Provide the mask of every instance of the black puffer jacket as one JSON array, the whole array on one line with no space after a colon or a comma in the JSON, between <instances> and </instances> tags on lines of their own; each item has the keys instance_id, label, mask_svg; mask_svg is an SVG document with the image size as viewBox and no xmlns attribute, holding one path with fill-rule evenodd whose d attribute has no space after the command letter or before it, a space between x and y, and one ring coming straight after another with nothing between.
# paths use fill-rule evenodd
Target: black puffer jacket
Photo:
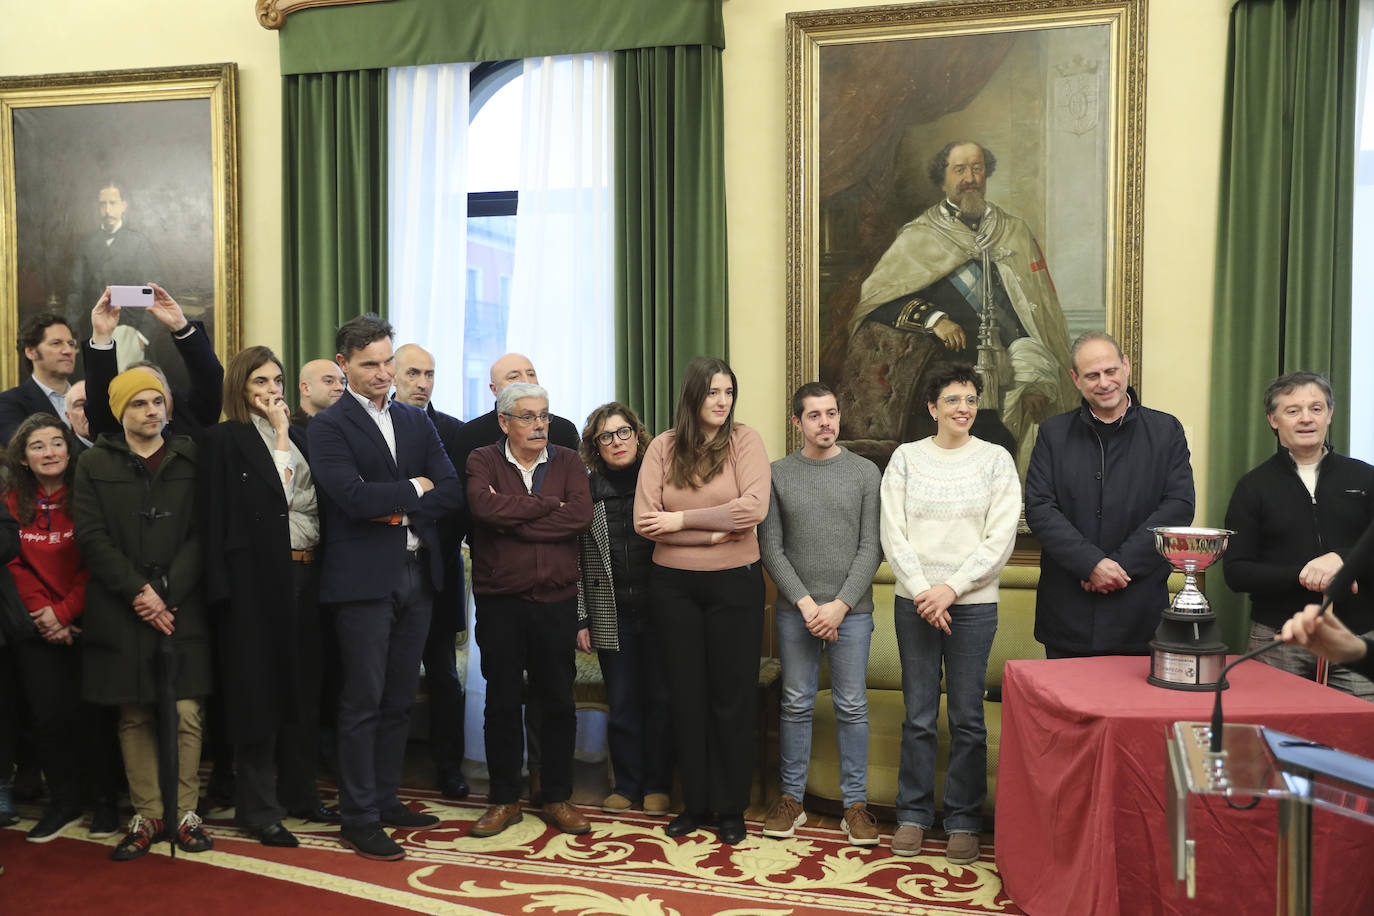
<instances>
[{"instance_id":1,"label":"black puffer jacket","mask_svg":"<svg viewBox=\"0 0 1374 916\"><path fill-rule=\"evenodd\" d=\"M1034 637L1044 644L1064 651L1103 654L1143 654L1168 603L1167 586L1170 566L1155 549L1151 527L1188 525L1193 517L1195 494L1188 447L1181 424L1171 415L1142 406L1135 391L1127 389L1132 403L1121 420L1107 425L1095 419L1085 403L1077 409L1051 418L1041 425L1029 465L1026 482L1026 519L1042 550ZM1132 580L1126 588L1103 595L1086 591L1080 585L1105 556L1122 565Z\"/></svg>"}]
</instances>

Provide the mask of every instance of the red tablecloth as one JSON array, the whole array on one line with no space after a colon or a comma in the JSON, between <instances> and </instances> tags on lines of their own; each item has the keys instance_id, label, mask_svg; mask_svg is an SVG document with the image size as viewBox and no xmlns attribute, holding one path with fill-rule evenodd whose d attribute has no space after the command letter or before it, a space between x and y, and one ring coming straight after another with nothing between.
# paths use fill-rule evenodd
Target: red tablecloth
<instances>
[{"instance_id":1,"label":"red tablecloth","mask_svg":"<svg viewBox=\"0 0 1374 916\"><path fill-rule=\"evenodd\" d=\"M1210 721L1212 694L1161 689L1146 683L1149 660L1137 657L1010 661L1006 664L1003 691L1003 725L996 799L996 859L1007 893L1031 916L1074 914L1259 914L1276 912L1277 802L1266 800L1250 811L1231 810L1220 797L1193 797L1189 804L1190 835L1196 840L1197 897L1191 901L1174 885L1166 829L1167 766L1165 735L1173 721ZM1261 724L1374 759L1374 705L1251 660L1232 670L1223 703L1227 722ZM1314 818L1314 914L1374 914L1374 828L1318 809Z\"/></svg>"}]
</instances>

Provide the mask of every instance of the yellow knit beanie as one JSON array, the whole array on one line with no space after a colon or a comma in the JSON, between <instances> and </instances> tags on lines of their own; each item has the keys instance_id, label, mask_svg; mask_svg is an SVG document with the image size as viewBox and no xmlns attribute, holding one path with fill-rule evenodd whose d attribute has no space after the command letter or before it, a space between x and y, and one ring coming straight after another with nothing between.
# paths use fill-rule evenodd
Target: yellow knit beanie
<instances>
[{"instance_id":1,"label":"yellow knit beanie","mask_svg":"<svg viewBox=\"0 0 1374 916\"><path fill-rule=\"evenodd\" d=\"M166 393L163 383L156 374L144 367L130 369L116 376L109 384L108 397L111 411L115 419L122 422L122 416L129 402L139 392L150 389L155 390L166 397Z\"/></svg>"}]
</instances>

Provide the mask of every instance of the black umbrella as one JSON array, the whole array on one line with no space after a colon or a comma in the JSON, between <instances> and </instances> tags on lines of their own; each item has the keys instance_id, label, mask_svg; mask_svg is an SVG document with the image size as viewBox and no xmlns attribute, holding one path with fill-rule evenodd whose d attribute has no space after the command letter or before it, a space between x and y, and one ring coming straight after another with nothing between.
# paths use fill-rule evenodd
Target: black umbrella
<instances>
[{"instance_id":1,"label":"black umbrella","mask_svg":"<svg viewBox=\"0 0 1374 916\"><path fill-rule=\"evenodd\" d=\"M179 726L176 691L177 671L177 659L172 635L159 632L156 656L157 739L158 785L163 804L163 819L171 856L175 858L178 805L178 781L179 765L178 742ZM160 592L165 601L168 594L167 576L162 575Z\"/></svg>"}]
</instances>

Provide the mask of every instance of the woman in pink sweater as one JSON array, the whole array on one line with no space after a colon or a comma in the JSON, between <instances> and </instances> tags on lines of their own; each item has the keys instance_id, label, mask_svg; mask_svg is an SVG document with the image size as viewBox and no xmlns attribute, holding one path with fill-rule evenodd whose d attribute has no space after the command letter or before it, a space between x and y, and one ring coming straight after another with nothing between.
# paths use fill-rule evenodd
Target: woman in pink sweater
<instances>
[{"instance_id":1,"label":"woman in pink sweater","mask_svg":"<svg viewBox=\"0 0 1374 916\"><path fill-rule=\"evenodd\" d=\"M665 828L669 836L682 836L715 820L721 842L733 844L745 838L743 813L749 801L758 667L762 632L764 591L755 526L766 516L770 492L770 465L759 433L733 420L737 385L732 369L719 358L697 357L685 368L673 428L652 440L646 452L635 498L635 530L656 542L651 581L654 620L664 644L685 810Z\"/></svg>"}]
</instances>

